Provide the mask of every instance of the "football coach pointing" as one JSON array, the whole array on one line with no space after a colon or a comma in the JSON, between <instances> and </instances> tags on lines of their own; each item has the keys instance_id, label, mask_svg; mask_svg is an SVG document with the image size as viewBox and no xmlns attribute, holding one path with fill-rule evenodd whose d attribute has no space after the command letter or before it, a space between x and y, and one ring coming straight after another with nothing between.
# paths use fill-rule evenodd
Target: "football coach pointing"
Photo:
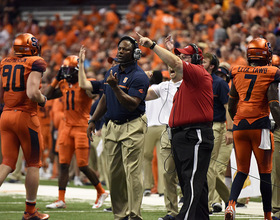
<instances>
[{"instance_id":1,"label":"football coach pointing","mask_svg":"<svg viewBox=\"0 0 280 220\"><path fill-rule=\"evenodd\" d=\"M140 45L149 48L155 52L160 58L164 62L174 70L178 74L183 74L183 81L180 86L174 97L173 104L169 120L169 125L171 128L172 138L171 142L174 159L178 176L184 199L184 203L179 213L175 219L182 220L190 220L197 219L204 220L209 219L208 202L208 193L207 180L206 176L212 151L214 138L212 129L213 113L213 101L212 78L210 74L203 68L202 63L203 58L201 49L194 44L191 44L182 49L174 49L176 55L161 47L147 37L144 37L137 33L140 39L139 40ZM184 62L177 56L185 56Z\"/></svg>"},{"instance_id":2,"label":"football coach pointing","mask_svg":"<svg viewBox=\"0 0 280 220\"><path fill-rule=\"evenodd\" d=\"M118 64L110 69L105 76L104 83L104 93L100 100L95 112L89 122L88 131L88 135L92 141L91 134L95 128L95 122L105 114L105 118L107 125L104 144L106 153L108 154L110 191L112 207L115 220L125 219L142 220L140 210L143 192L142 175L141 173L144 143L144 134L147 128L146 124L145 109L145 99L149 85L149 79L143 70L138 66L137 61L141 56L141 52L135 39L129 36L123 36L118 43L117 60ZM79 77L85 78L84 74L79 73ZM82 51L80 59L82 60L84 56ZM94 82L91 82L91 86L94 87Z\"/></svg>"}]
</instances>

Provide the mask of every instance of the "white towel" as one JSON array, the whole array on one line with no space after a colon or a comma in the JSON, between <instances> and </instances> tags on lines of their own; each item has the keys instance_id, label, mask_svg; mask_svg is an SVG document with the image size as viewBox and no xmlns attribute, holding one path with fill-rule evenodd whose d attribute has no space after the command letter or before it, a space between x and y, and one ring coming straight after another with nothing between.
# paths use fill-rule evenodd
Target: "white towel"
<instances>
[{"instance_id":1,"label":"white towel","mask_svg":"<svg viewBox=\"0 0 280 220\"><path fill-rule=\"evenodd\" d=\"M261 140L261 142L259 148L265 150L271 150L270 132L270 130L268 129L262 129Z\"/></svg>"},{"instance_id":2,"label":"white towel","mask_svg":"<svg viewBox=\"0 0 280 220\"><path fill-rule=\"evenodd\" d=\"M100 158L100 156L103 151L103 143L102 139L101 139L96 148L98 158L99 156Z\"/></svg>"}]
</instances>

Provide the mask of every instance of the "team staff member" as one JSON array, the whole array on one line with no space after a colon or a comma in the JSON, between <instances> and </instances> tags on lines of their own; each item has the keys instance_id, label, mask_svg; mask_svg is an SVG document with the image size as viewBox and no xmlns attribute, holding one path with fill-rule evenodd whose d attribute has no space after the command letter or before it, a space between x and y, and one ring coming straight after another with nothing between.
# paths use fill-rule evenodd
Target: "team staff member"
<instances>
[{"instance_id":1,"label":"team staff member","mask_svg":"<svg viewBox=\"0 0 280 220\"><path fill-rule=\"evenodd\" d=\"M164 170L163 176L164 188L164 198L165 206L167 210L167 214L163 217L158 218L158 220L173 220L178 213L178 203L177 186L178 182L177 173L175 168L175 164L174 160L172 156L171 148L171 144L166 129L162 132L161 138L160 155L162 158ZM169 69L169 72L171 80L169 81L165 81L157 85L153 85L149 88L147 93L146 100L153 100L159 98L161 102L161 106L157 106L160 108L160 113L158 117L160 122L165 125L168 125L168 121L170 113L172 108L173 100L174 95L180 86L182 82L182 74L178 74L173 70ZM171 52L174 48L174 42L169 35L165 40L166 48Z\"/></svg>"},{"instance_id":2,"label":"team staff member","mask_svg":"<svg viewBox=\"0 0 280 220\"><path fill-rule=\"evenodd\" d=\"M42 166L41 159L43 143L40 125L37 113L37 103L43 107L46 102L46 98L39 90L41 78L46 69L47 63L40 57L40 46L37 39L33 35L28 33L24 33L17 36L13 44L14 56L5 58L1 61L0 70L0 99L4 101L5 105L1 117L1 134L3 161L0 167L0 184L1 186L8 174L14 170L21 145L27 166L27 171L25 183L26 193L26 207L22 219L48 219L49 215L40 213L35 209L37 192L39 183L39 168Z\"/></svg>"},{"instance_id":3,"label":"team staff member","mask_svg":"<svg viewBox=\"0 0 280 220\"><path fill-rule=\"evenodd\" d=\"M237 173L232 184L228 207L226 208L225 215L226 220L234 219L235 213L235 205L238 197L249 172L251 154L254 153L258 166L260 177L260 189L262 196L264 219L271 220L271 213L272 209L271 205L272 193L271 181L272 159L274 149L273 136L270 131L269 108L277 125L280 125L280 110L277 90L280 77L280 72L277 67L270 66L272 54L270 43L266 40L262 38L256 38L249 42L247 49L247 59L250 66L234 66L231 70L232 78L232 83L229 102L229 113L234 121L233 134L237 167Z\"/></svg>"},{"instance_id":4,"label":"team staff member","mask_svg":"<svg viewBox=\"0 0 280 220\"><path fill-rule=\"evenodd\" d=\"M211 158L207 174L208 187L209 191L208 202L209 212L218 212L222 211L222 205L219 203L213 203L214 199L215 191L216 190L225 202L228 202L229 196L229 191L227 187L224 182L218 179L217 166L219 162L217 159L221 149L229 147L231 146L226 146L233 142L232 130L233 123L228 112L229 86L223 79L215 74L215 73L219 66L219 61L216 55L209 53L204 54L203 65L204 67L213 78L214 109L213 124L213 131L215 139L214 142L214 146L211 154ZM228 129L225 127L228 126Z\"/></svg>"},{"instance_id":5,"label":"team staff member","mask_svg":"<svg viewBox=\"0 0 280 220\"><path fill-rule=\"evenodd\" d=\"M78 56L72 55L65 58L58 74L51 85L46 89L46 94L49 99L63 97L63 101L65 121L65 125L62 129L61 134L59 134L59 163L60 172L58 181L59 189L59 196L57 201L46 206L46 208L51 208L53 209L66 207L65 198L66 188L69 177L69 169L73 154L75 153L78 166L80 171L82 171L94 186L97 191L97 197L95 202L91 208L97 208L101 207L104 201L108 196L95 173L88 165L89 149L89 143L86 135L87 123L92 102L92 100L86 93L86 91L79 87L78 80ZM56 88L57 84L59 88Z\"/></svg>"},{"instance_id":6,"label":"team staff member","mask_svg":"<svg viewBox=\"0 0 280 220\"><path fill-rule=\"evenodd\" d=\"M273 134L274 136L274 142L275 148L273 156L273 160L271 177L272 181L272 204L273 220L280 220L280 190L279 186L280 180L280 162L279 164L280 158L280 127L276 126L276 127ZM280 57L277 55L273 55L272 58L272 65L277 67L280 68ZM278 92L279 90L279 83L278 85ZM279 94L279 99L280 97L280 92Z\"/></svg>"},{"instance_id":7,"label":"team staff member","mask_svg":"<svg viewBox=\"0 0 280 220\"><path fill-rule=\"evenodd\" d=\"M135 39L129 36L123 36L118 43L117 61L119 64L111 68L105 76L104 87L104 93L89 123L88 130L88 135L92 142L92 133L95 129L95 121L99 119L105 114L107 129L105 133L104 143L105 149L108 155L110 189L112 208L115 220L124 219L132 219L137 220L142 218L140 211L143 193L142 166L144 143L144 135L147 129L147 120L145 114L145 99L149 84L149 79L143 70L138 66L137 61L141 57L141 52ZM86 80L84 71L81 70L79 76L81 78L80 87L92 90L95 88L94 82L90 82ZM80 53L80 67L84 61L85 47L82 47Z\"/></svg>"},{"instance_id":8,"label":"team staff member","mask_svg":"<svg viewBox=\"0 0 280 220\"><path fill-rule=\"evenodd\" d=\"M172 138L171 142L175 164L180 184L184 198L183 205L179 213L175 219L182 220L203 219L209 219L208 200L208 193L207 180L206 176L212 151L214 138L212 129L213 113L213 101L212 78L210 74L205 70L201 64L203 59L202 52L196 45L191 44L182 49L174 49L175 54L184 57L184 61L167 50L157 45L151 40L138 34L140 38L140 44L151 49L169 66L178 74L183 75L183 81L180 86L174 97L173 104L169 119L169 125L172 131Z\"/></svg>"}]
</instances>

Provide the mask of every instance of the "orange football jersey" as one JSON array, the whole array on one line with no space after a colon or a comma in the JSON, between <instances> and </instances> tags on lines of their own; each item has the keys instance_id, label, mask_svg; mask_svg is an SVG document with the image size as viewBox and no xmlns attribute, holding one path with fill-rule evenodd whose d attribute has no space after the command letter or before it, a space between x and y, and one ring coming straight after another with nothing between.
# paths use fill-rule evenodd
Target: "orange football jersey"
<instances>
[{"instance_id":1,"label":"orange football jersey","mask_svg":"<svg viewBox=\"0 0 280 220\"><path fill-rule=\"evenodd\" d=\"M51 118L51 119L53 122L54 127L57 129L58 129L60 125L60 121L63 120L64 116L63 103L63 97L61 97L57 99L54 99L53 106L50 114Z\"/></svg>"},{"instance_id":2,"label":"orange football jersey","mask_svg":"<svg viewBox=\"0 0 280 220\"><path fill-rule=\"evenodd\" d=\"M78 83L72 84L70 84L64 80L60 82L59 87L62 92L63 96L64 113L65 115L66 120L66 124L72 126L87 126L87 121L88 123L90 110L92 103L92 99L86 94L85 90L84 90L80 88Z\"/></svg>"},{"instance_id":3,"label":"orange football jersey","mask_svg":"<svg viewBox=\"0 0 280 220\"><path fill-rule=\"evenodd\" d=\"M275 81L279 81L279 72L278 68L271 66L259 66L255 67L247 66L234 66L231 71L231 74L233 78L233 82L239 95L239 101L238 105L237 112L234 118L234 124L237 126L240 120L245 119L251 124L255 121L259 119L264 117L268 117L270 112L269 107L267 96L267 90L271 82Z\"/></svg>"},{"instance_id":4,"label":"orange football jersey","mask_svg":"<svg viewBox=\"0 0 280 220\"><path fill-rule=\"evenodd\" d=\"M0 68L0 72L2 80L2 85L4 89L4 101L5 105L3 110L18 110L30 113L37 114L37 103L31 101L28 97L26 93L26 85L29 74L33 71L37 71L42 73L45 72L47 64L42 57L36 56L29 56L25 57L10 57L4 58L1 62Z\"/></svg>"},{"instance_id":5,"label":"orange football jersey","mask_svg":"<svg viewBox=\"0 0 280 220\"><path fill-rule=\"evenodd\" d=\"M51 119L50 114L54 101L55 100L47 100L47 101L44 107L38 106L38 112L37 112L41 126L45 126L50 125Z\"/></svg>"}]
</instances>

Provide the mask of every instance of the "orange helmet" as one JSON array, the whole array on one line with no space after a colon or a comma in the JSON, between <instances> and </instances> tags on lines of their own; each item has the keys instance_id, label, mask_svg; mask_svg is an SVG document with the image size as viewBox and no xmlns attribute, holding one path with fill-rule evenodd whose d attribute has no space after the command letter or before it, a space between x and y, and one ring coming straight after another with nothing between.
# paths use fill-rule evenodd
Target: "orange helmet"
<instances>
[{"instance_id":1,"label":"orange helmet","mask_svg":"<svg viewBox=\"0 0 280 220\"><path fill-rule=\"evenodd\" d=\"M271 45L266 39L262 38L255 38L248 43L247 50L247 58L249 62L251 61L255 61L262 60L267 62L268 65L271 61L272 57L272 52Z\"/></svg>"},{"instance_id":2,"label":"orange helmet","mask_svg":"<svg viewBox=\"0 0 280 220\"><path fill-rule=\"evenodd\" d=\"M72 84L76 83L78 80L78 76L79 64L78 66L79 61L79 57L75 55L71 55L65 58L61 67L62 75L66 80L68 82Z\"/></svg>"},{"instance_id":3,"label":"orange helmet","mask_svg":"<svg viewBox=\"0 0 280 220\"><path fill-rule=\"evenodd\" d=\"M278 67L280 67L280 57L279 56L274 54L272 57L272 65Z\"/></svg>"},{"instance_id":4,"label":"orange helmet","mask_svg":"<svg viewBox=\"0 0 280 220\"><path fill-rule=\"evenodd\" d=\"M14 41L13 46L15 55L23 55L40 56L41 51L41 47L38 43L38 41L33 35L28 33L24 33L17 36Z\"/></svg>"}]
</instances>

